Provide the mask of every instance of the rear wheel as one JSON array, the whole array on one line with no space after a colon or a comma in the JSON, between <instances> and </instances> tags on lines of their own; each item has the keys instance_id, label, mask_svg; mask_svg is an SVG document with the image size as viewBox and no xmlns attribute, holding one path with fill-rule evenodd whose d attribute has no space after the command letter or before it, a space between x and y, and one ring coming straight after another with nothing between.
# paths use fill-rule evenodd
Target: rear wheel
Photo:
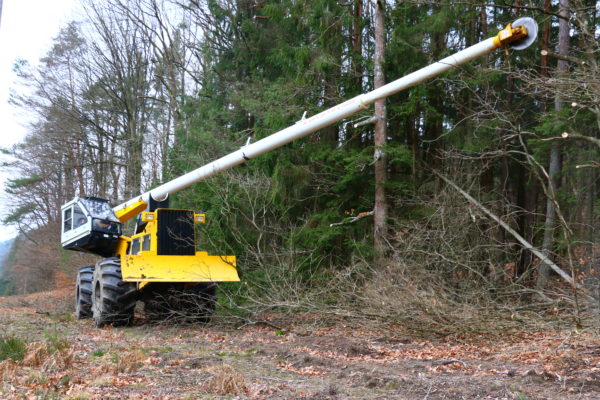
<instances>
[{"instance_id":1,"label":"rear wheel","mask_svg":"<svg viewBox=\"0 0 600 400\"><path fill-rule=\"evenodd\" d=\"M112 257L101 260L97 263L94 271L93 288L92 293L93 303L92 307L93 317L97 326L100 327L107 325L120 326L130 325L133 320L133 315L138 293L136 284L131 282L124 282L122 279L120 259L116 257Z\"/></svg>"},{"instance_id":2,"label":"rear wheel","mask_svg":"<svg viewBox=\"0 0 600 400\"><path fill-rule=\"evenodd\" d=\"M75 315L77 319L87 319L92 317L92 297L94 265L82 267L78 271L76 287L76 292Z\"/></svg>"}]
</instances>

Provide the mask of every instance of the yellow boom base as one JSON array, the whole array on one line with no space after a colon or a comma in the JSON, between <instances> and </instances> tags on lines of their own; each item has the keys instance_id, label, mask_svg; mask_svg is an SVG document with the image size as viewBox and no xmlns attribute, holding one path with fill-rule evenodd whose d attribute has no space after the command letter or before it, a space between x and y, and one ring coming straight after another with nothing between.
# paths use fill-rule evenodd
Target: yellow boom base
<instances>
[{"instance_id":1,"label":"yellow boom base","mask_svg":"<svg viewBox=\"0 0 600 400\"><path fill-rule=\"evenodd\" d=\"M205 252L196 252L196 256L155 255L151 254L121 255L122 280L132 282L216 282L239 281L236 265L236 256L210 256Z\"/></svg>"}]
</instances>

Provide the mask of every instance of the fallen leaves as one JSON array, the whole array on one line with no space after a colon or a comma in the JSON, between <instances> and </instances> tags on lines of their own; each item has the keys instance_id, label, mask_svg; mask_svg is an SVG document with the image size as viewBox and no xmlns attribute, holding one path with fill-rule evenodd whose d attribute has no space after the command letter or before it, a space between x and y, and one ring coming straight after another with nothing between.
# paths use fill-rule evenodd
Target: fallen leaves
<instances>
[{"instance_id":1,"label":"fallen leaves","mask_svg":"<svg viewBox=\"0 0 600 400\"><path fill-rule=\"evenodd\" d=\"M317 325L300 323L296 326L287 326L279 332L271 327L249 326L236 330L223 326L140 326L124 329L97 329L87 321L74 321L61 325L66 341L30 339L24 361L0 361L0 399L54 398L99 400L110 399L172 399L214 397L253 399L309 398L339 398L325 389L330 381L342 391L341 398L363 398L364 388L378 398L423 398L442 387L464 390L455 398L507 398L487 387L511 387L522 382L546 396L554 392L575 393L584 383L592 398L599 398L600 360L600 341L595 335L572 332L512 332L496 336L464 336L448 338L418 338L407 336L401 326L387 325L379 329L332 324L324 328ZM37 327L48 323L50 316L32 313L22 319ZM14 319L14 313L0 314L0 323ZM405 396L407 388L419 388L424 390ZM319 316L311 315L313 322Z\"/></svg>"},{"instance_id":2,"label":"fallen leaves","mask_svg":"<svg viewBox=\"0 0 600 400\"><path fill-rule=\"evenodd\" d=\"M277 367L283 370L293 372L300 375L315 376L326 375L328 372L317 368L313 366L308 366L298 367L294 366L291 362L277 362Z\"/></svg>"},{"instance_id":3,"label":"fallen leaves","mask_svg":"<svg viewBox=\"0 0 600 400\"><path fill-rule=\"evenodd\" d=\"M163 361L161 357L151 356L150 356L143 361L144 364L149 365L157 365L161 363ZM170 366L175 365L179 365L177 364L170 364Z\"/></svg>"}]
</instances>

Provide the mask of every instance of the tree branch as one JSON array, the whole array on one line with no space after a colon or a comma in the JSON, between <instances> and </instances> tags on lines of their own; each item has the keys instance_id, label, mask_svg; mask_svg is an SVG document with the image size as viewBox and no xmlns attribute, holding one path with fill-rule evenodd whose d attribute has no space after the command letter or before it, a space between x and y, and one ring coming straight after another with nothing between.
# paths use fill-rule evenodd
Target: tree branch
<instances>
[{"instance_id":1,"label":"tree branch","mask_svg":"<svg viewBox=\"0 0 600 400\"><path fill-rule=\"evenodd\" d=\"M533 136L541 141L566 140L566 139L579 140L587 141L599 147L600 149L600 139L592 136L588 136L575 133L564 132L559 136L544 138L532 132L522 132L522 133ZM503 140L506 140L510 139L518 135L512 135Z\"/></svg>"},{"instance_id":2,"label":"tree branch","mask_svg":"<svg viewBox=\"0 0 600 400\"><path fill-rule=\"evenodd\" d=\"M541 50L541 55L544 56L548 56L565 61L574 63L578 64L582 66L586 65L586 62L575 57L567 56L552 52L548 50L544 49L545 50Z\"/></svg>"},{"instance_id":3,"label":"tree branch","mask_svg":"<svg viewBox=\"0 0 600 400\"><path fill-rule=\"evenodd\" d=\"M337 223L333 223L329 225L331 227L350 224L355 222L363 218L368 216L372 216L374 213L373 209L371 211L359 213L357 216L350 217L343 221Z\"/></svg>"},{"instance_id":4,"label":"tree branch","mask_svg":"<svg viewBox=\"0 0 600 400\"><path fill-rule=\"evenodd\" d=\"M434 174L440 178L457 191L471 203L477 207L501 226L521 243L524 247L530 251L553 270L562 278L574 286L575 284L571 276L559 267L551 260L513 229L505 222L482 204L476 200L445 176L435 170L432 170Z\"/></svg>"}]
</instances>

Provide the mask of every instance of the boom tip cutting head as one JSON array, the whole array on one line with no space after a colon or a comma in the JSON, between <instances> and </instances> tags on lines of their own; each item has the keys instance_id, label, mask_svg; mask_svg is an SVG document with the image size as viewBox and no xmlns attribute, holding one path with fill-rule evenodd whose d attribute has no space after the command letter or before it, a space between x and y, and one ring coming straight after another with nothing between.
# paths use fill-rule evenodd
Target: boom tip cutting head
<instances>
[{"instance_id":1,"label":"boom tip cutting head","mask_svg":"<svg viewBox=\"0 0 600 400\"><path fill-rule=\"evenodd\" d=\"M519 39L509 43L509 47L519 51L528 47L536 40L538 32L538 26L536 22L533 18L529 17L523 17L514 21L511 25L513 28L516 27L521 26L525 27L527 33L525 37Z\"/></svg>"}]
</instances>

